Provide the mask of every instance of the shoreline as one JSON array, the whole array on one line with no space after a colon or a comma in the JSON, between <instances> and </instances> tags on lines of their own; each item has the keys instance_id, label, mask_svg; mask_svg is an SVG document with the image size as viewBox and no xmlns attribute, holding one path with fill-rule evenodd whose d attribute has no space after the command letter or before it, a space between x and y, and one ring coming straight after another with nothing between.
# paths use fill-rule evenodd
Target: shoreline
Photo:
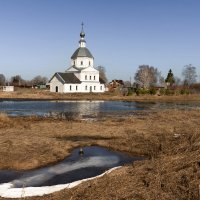
<instances>
[{"instance_id":1,"label":"shoreline","mask_svg":"<svg viewBox=\"0 0 200 200\"><path fill-rule=\"evenodd\" d=\"M20 93L16 92L12 93L6 93L0 92L0 101L125 101L134 102L132 101L139 102L182 102L180 101L185 102L185 101L192 102L200 102L200 94L179 95L166 96L150 95L142 95L138 96L134 95L130 96L126 96L110 94L80 94L62 94L46 92L34 91L36 93L30 94L32 93Z\"/></svg>"},{"instance_id":2,"label":"shoreline","mask_svg":"<svg viewBox=\"0 0 200 200\"><path fill-rule=\"evenodd\" d=\"M15 188L13 188L11 182L2 184L0 184L0 196L4 198L11 198L15 199L17 198L36 197L42 197L45 195L52 194L50 193L58 192L65 189L70 189L75 187L87 181L91 181L92 180L97 179L104 176L105 175L107 175L113 171L118 169L122 167L123 166L118 166L109 169L99 175L94 176L92 177L79 180L71 182L72 183L61 184L49 186L33 187Z\"/></svg>"}]
</instances>

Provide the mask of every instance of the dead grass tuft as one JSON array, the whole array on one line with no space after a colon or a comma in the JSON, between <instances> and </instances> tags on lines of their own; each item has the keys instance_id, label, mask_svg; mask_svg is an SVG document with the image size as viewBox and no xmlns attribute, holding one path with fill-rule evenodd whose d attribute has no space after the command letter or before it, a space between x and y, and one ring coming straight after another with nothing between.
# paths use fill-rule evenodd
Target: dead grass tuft
<instances>
[{"instance_id":1,"label":"dead grass tuft","mask_svg":"<svg viewBox=\"0 0 200 200\"><path fill-rule=\"evenodd\" d=\"M4 113L0 113L0 129L8 127L12 127L13 125L12 124L12 120L7 116L8 115Z\"/></svg>"},{"instance_id":2,"label":"dead grass tuft","mask_svg":"<svg viewBox=\"0 0 200 200\"><path fill-rule=\"evenodd\" d=\"M0 113L0 121L4 122L8 122L9 120L9 116L8 118L7 114L3 113Z\"/></svg>"}]
</instances>

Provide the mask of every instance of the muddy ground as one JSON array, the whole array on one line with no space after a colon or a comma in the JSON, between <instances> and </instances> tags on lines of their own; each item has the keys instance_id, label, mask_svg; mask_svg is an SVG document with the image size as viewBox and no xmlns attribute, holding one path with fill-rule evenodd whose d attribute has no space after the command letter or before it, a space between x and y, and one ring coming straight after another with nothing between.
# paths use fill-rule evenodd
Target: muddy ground
<instances>
[{"instance_id":1,"label":"muddy ground","mask_svg":"<svg viewBox=\"0 0 200 200\"><path fill-rule=\"evenodd\" d=\"M96 121L84 121L80 119L73 119L69 120L48 118L28 117L21 117L11 118L1 113L0 120L0 169L31 169L47 165L63 159L67 156L74 147L89 145L98 145L107 147L116 150L124 151L136 155L147 155L149 159L144 161L138 161L115 171L102 177L82 184L72 189L66 189L46 196L26 198L31 200L42 199L50 199L54 200L59 199L87 199L91 200L98 199L106 200L117 199L125 199L148 200L152 199L187 200L200 199L200 108L193 110L180 110L174 109L170 110L140 111L135 112L135 115L129 116L102 118Z\"/></svg>"}]
</instances>

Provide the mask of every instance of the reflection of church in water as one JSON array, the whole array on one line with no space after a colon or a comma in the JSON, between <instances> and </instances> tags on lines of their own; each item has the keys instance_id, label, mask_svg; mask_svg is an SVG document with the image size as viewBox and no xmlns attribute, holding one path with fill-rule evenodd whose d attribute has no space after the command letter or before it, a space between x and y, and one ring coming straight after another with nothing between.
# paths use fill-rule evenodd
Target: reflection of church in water
<instances>
[{"instance_id":1,"label":"reflection of church in water","mask_svg":"<svg viewBox=\"0 0 200 200\"><path fill-rule=\"evenodd\" d=\"M88 92L100 93L105 92L105 83L101 79L99 76L99 71L94 68L94 58L90 51L86 48L85 34L83 28L83 22L82 25L82 30L80 34L79 48L75 51L71 57L71 65L64 73L58 72L57 71L49 81L50 85L50 92L71 93L90 93Z\"/></svg>"},{"instance_id":2,"label":"reflection of church in water","mask_svg":"<svg viewBox=\"0 0 200 200\"><path fill-rule=\"evenodd\" d=\"M66 108L63 108L62 111L54 111L49 113L49 116L61 118L69 120L77 119L81 119L94 118L98 117L100 113L101 105L105 101L67 101L68 106L67 104ZM62 102L64 102L63 100Z\"/></svg>"}]
</instances>

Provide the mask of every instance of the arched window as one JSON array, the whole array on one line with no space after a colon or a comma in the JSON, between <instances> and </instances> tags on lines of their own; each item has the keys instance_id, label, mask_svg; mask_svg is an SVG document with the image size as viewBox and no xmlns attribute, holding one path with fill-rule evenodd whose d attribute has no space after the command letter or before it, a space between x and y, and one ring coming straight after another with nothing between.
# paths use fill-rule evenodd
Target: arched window
<instances>
[{"instance_id":1,"label":"arched window","mask_svg":"<svg viewBox=\"0 0 200 200\"><path fill-rule=\"evenodd\" d=\"M102 86L100 86L100 90L102 90Z\"/></svg>"},{"instance_id":2,"label":"arched window","mask_svg":"<svg viewBox=\"0 0 200 200\"><path fill-rule=\"evenodd\" d=\"M83 61L81 61L81 65L83 65Z\"/></svg>"},{"instance_id":3,"label":"arched window","mask_svg":"<svg viewBox=\"0 0 200 200\"><path fill-rule=\"evenodd\" d=\"M72 90L72 86L70 84L70 92Z\"/></svg>"},{"instance_id":4,"label":"arched window","mask_svg":"<svg viewBox=\"0 0 200 200\"><path fill-rule=\"evenodd\" d=\"M76 92L78 90L78 86L76 86Z\"/></svg>"},{"instance_id":5,"label":"arched window","mask_svg":"<svg viewBox=\"0 0 200 200\"><path fill-rule=\"evenodd\" d=\"M85 80L87 80L87 75L85 75Z\"/></svg>"},{"instance_id":6,"label":"arched window","mask_svg":"<svg viewBox=\"0 0 200 200\"><path fill-rule=\"evenodd\" d=\"M58 86L55 87L55 92L58 92Z\"/></svg>"},{"instance_id":7,"label":"arched window","mask_svg":"<svg viewBox=\"0 0 200 200\"><path fill-rule=\"evenodd\" d=\"M96 77L94 75L94 81Z\"/></svg>"},{"instance_id":8,"label":"arched window","mask_svg":"<svg viewBox=\"0 0 200 200\"><path fill-rule=\"evenodd\" d=\"M87 84L85 87L85 90L87 90Z\"/></svg>"},{"instance_id":9,"label":"arched window","mask_svg":"<svg viewBox=\"0 0 200 200\"><path fill-rule=\"evenodd\" d=\"M90 79L91 81L91 77L90 75Z\"/></svg>"}]
</instances>

